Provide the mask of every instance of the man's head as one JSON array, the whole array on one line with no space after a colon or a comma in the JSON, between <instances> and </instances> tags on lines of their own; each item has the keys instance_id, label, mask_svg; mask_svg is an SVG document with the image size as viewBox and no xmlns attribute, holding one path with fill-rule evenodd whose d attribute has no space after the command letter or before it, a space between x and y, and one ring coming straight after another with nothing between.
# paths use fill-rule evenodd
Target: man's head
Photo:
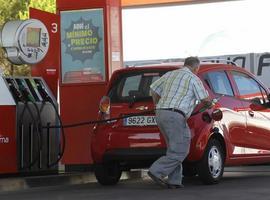
<instances>
[{"instance_id":1,"label":"man's head","mask_svg":"<svg viewBox=\"0 0 270 200\"><path fill-rule=\"evenodd\" d=\"M184 66L188 67L192 72L196 74L198 72L200 64L200 59L199 61L198 57L187 57L184 62Z\"/></svg>"}]
</instances>

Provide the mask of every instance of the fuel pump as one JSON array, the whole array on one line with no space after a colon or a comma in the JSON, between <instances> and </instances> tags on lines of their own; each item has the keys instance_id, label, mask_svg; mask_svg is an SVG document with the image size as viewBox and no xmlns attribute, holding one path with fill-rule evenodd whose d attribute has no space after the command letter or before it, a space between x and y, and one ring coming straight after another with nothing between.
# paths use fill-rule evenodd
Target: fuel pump
<instances>
[{"instance_id":1,"label":"fuel pump","mask_svg":"<svg viewBox=\"0 0 270 200\"><path fill-rule=\"evenodd\" d=\"M61 146L59 142L59 149L58 158L53 162L48 165L48 167L52 166L58 163L63 156L65 148L66 141L65 138L65 134L63 124L60 116L58 112L58 110L54 101L49 94L49 92L47 91L45 86L41 80L37 79L35 79L35 82L37 86L37 89L42 97L43 101L43 102L47 102L51 104L51 107L52 105L54 109L60 124L60 127L62 135L62 144ZM49 128L48 130L50 130Z\"/></svg>"},{"instance_id":2,"label":"fuel pump","mask_svg":"<svg viewBox=\"0 0 270 200\"><path fill-rule=\"evenodd\" d=\"M47 130L42 127L52 125L58 125L60 117L58 113L58 106L55 98L45 82L41 77L5 77L1 75L0 78L0 162L0 174L15 173L26 173L57 172L59 157L63 151L60 144L60 135L59 130L55 129ZM4 48L8 60L14 64L35 64L41 61L45 57L49 47L49 36L48 31L45 26L40 20L33 19L22 21L11 21L6 23L0 33L0 46Z\"/></svg>"}]
</instances>

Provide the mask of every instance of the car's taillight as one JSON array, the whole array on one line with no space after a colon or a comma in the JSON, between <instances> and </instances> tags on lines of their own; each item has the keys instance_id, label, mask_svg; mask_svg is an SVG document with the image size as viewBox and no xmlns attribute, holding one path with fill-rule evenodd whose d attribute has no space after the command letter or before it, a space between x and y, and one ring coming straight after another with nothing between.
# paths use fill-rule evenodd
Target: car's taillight
<instances>
[{"instance_id":1,"label":"car's taillight","mask_svg":"<svg viewBox=\"0 0 270 200\"><path fill-rule=\"evenodd\" d=\"M99 110L103 119L109 119L110 117L110 98L107 96L103 96L100 101L99 108Z\"/></svg>"}]
</instances>

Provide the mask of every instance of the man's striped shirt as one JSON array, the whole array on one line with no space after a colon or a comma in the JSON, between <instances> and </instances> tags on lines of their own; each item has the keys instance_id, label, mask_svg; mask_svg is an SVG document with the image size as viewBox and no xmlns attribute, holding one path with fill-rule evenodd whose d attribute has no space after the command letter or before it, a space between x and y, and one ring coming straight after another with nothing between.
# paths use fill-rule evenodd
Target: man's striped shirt
<instances>
[{"instance_id":1,"label":"man's striped shirt","mask_svg":"<svg viewBox=\"0 0 270 200\"><path fill-rule=\"evenodd\" d=\"M208 97L208 93L204 87L202 82L195 74L191 72L189 68L183 66L183 68L175 70L168 72L156 81L151 84L150 88L161 97L156 107L157 109L166 108L174 108L182 111L186 114L186 118L190 116L196 105L195 104L196 100L199 101Z\"/></svg>"}]
</instances>

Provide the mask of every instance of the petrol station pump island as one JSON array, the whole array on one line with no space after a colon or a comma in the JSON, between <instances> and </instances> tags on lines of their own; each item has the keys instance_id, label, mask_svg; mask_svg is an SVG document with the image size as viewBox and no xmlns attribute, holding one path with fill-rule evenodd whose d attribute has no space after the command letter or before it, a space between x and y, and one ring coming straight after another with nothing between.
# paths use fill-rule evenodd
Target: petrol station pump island
<instances>
[{"instance_id":1,"label":"petrol station pump island","mask_svg":"<svg viewBox=\"0 0 270 200\"><path fill-rule=\"evenodd\" d=\"M90 2L82 1L81 3L59 0L57 3L58 15L30 8L30 19L22 21L8 21L3 27L0 33L0 46L5 50L7 59L14 65L26 64L31 65L32 77L7 77L0 75L0 118L2 122L0 126L0 175L34 175L58 173L59 162L65 165L66 171L92 169L93 161L91 153L90 136L93 125L75 127L64 130L63 124L74 124L97 119L98 103L105 91L106 86L112 71L122 66L121 19L120 1L106 1ZM59 113L61 109L61 118Z\"/></svg>"},{"instance_id":2,"label":"petrol station pump island","mask_svg":"<svg viewBox=\"0 0 270 200\"><path fill-rule=\"evenodd\" d=\"M1 174L6 173L53 171L57 171L58 156L61 150L59 150L60 141L58 132L54 130L50 133L44 134L42 125L48 124L57 125L58 108L56 100L50 91L44 80L40 77L5 77L1 76L0 82L1 86L1 117L2 123L1 128L1 153L2 159L0 167ZM49 35L47 29L41 21L33 19L23 21L15 21L7 22L3 28L1 40L3 48L5 48L7 58L14 64L34 64L40 62L45 56L48 50L49 44Z\"/></svg>"}]
</instances>

